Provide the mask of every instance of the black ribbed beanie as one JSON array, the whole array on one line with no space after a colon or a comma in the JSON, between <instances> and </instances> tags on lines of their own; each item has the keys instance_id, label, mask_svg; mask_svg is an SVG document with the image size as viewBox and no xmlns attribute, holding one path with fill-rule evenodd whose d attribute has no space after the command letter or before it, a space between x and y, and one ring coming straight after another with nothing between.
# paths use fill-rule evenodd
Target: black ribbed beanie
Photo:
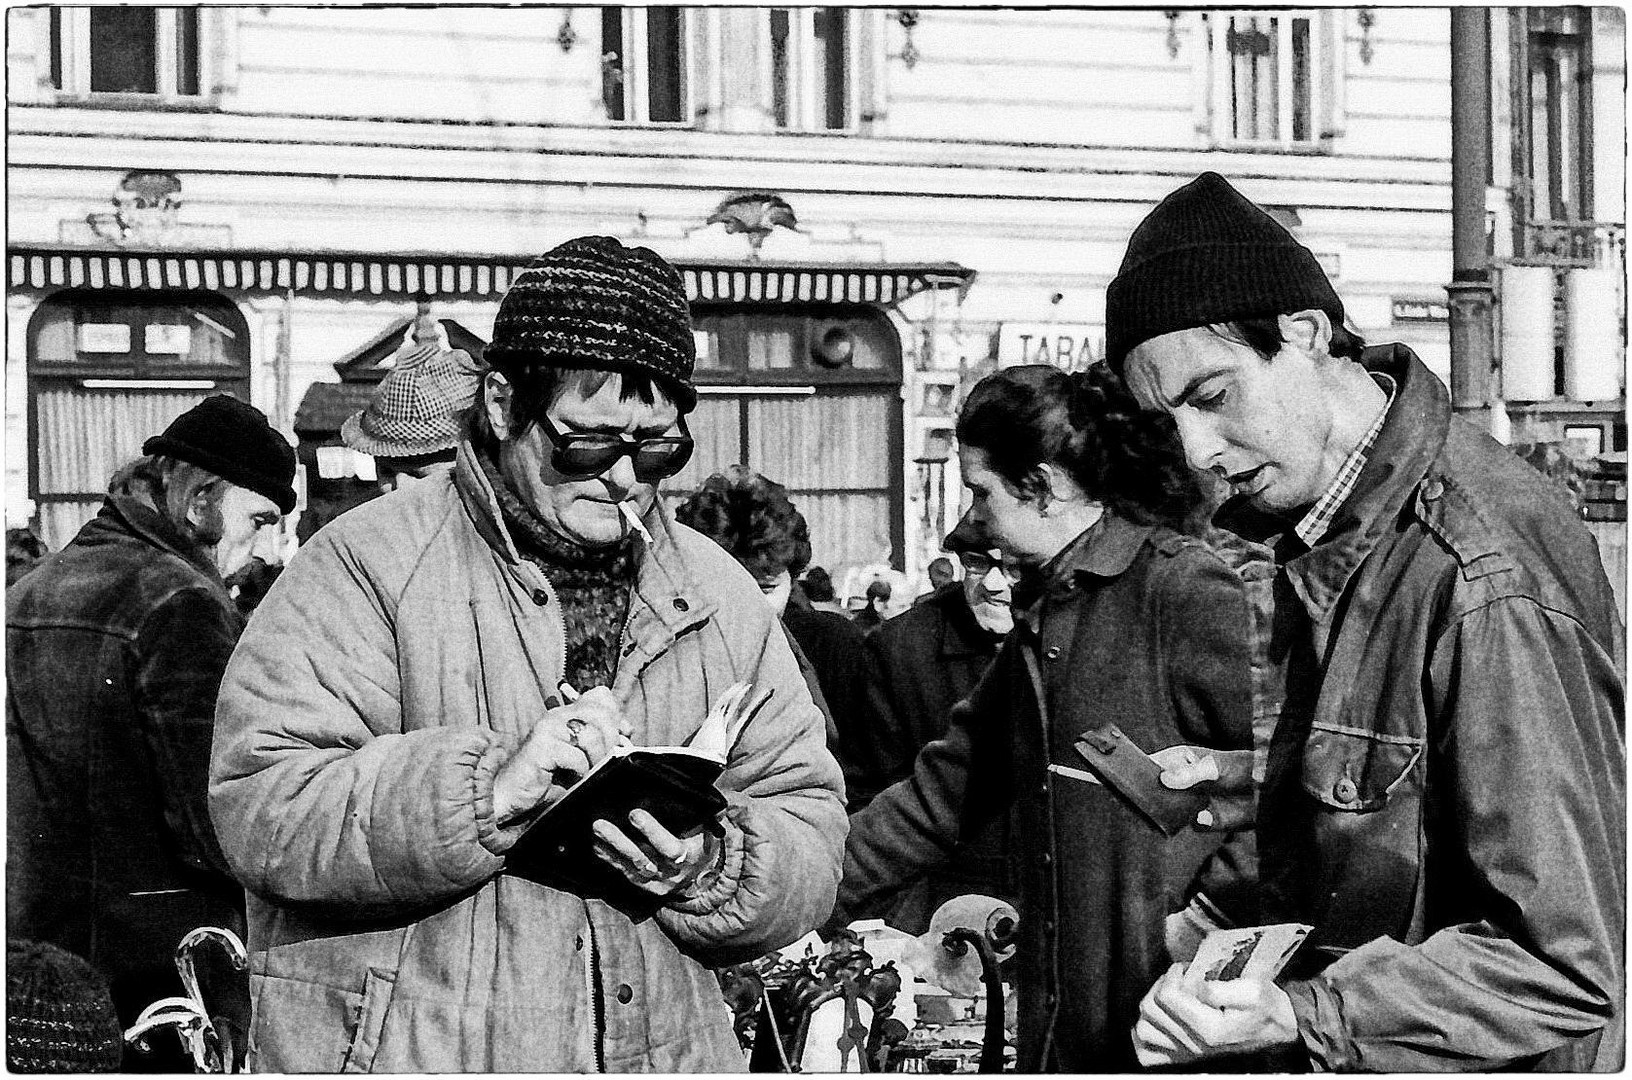
<instances>
[{"instance_id":1,"label":"black ribbed beanie","mask_svg":"<svg viewBox=\"0 0 1632 1080\"><path fill-rule=\"evenodd\" d=\"M644 247L626 247L611 236L587 236L567 241L535 260L503 296L484 359L498 371L534 364L616 372L637 371L652 376L686 413L695 406L696 393L692 380L696 354L689 309L679 273L656 253Z\"/></svg>"},{"instance_id":2,"label":"black ribbed beanie","mask_svg":"<svg viewBox=\"0 0 1632 1080\"><path fill-rule=\"evenodd\" d=\"M168 456L196 465L237 486L254 491L274 501L282 512L289 513L297 502L292 483L296 470L296 455L286 439L272 428L262 412L226 394L212 395L175 419L162 434L147 439L142 448L143 454Z\"/></svg>"},{"instance_id":3,"label":"black ribbed beanie","mask_svg":"<svg viewBox=\"0 0 1632 1080\"><path fill-rule=\"evenodd\" d=\"M1106 360L1120 373L1128 352L1143 342L1168 333L1228 321L1317 309L1326 312L1336 326L1344 322L1344 308L1314 255L1262 209L1243 196L1217 173L1207 172L1167 196L1132 233L1121 268L1106 292Z\"/></svg>"}]
</instances>

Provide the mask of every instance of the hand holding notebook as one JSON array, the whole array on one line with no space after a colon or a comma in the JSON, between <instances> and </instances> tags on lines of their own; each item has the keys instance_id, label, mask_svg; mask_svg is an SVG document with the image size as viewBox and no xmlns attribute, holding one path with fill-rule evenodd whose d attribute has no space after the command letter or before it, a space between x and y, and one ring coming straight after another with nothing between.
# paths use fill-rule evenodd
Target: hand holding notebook
<instances>
[{"instance_id":1,"label":"hand holding notebook","mask_svg":"<svg viewBox=\"0 0 1632 1080\"><path fill-rule=\"evenodd\" d=\"M685 874L687 858L708 847L703 833L719 833L718 817L727 804L715 785L741 732L771 697L769 692L753 695L748 684L739 682L724 691L686 746L616 746L543 811L507 855L507 870L540 881L626 890L629 885L647 894L661 895Z\"/></svg>"}]
</instances>

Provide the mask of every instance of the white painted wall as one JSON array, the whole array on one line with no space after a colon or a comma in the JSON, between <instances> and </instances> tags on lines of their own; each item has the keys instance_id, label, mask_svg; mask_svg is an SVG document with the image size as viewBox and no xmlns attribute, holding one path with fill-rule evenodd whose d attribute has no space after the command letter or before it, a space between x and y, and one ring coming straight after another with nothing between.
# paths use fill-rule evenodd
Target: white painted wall
<instances>
[{"instance_id":1,"label":"white painted wall","mask_svg":"<svg viewBox=\"0 0 1632 1080\"><path fill-rule=\"evenodd\" d=\"M1329 31L1342 50L1337 132L1321 153L1216 151L1205 115L1206 40L1200 11L1184 11L1171 28L1161 10L922 9L912 40L921 58L910 70L899 57L907 38L892 9L858 12L879 47L860 61L874 115L857 135L770 133L744 88L753 57L713 56L700 66L698 102L722 107L687 128L613 126L600 113L599 10L573 8L574 48L556 44L564 8L301 8L208 8L217 95L205 110L103 108L62 100L42 84L45 9L8 11L8 210L12 243L83 235L86 214L106 209L122 174L138 167L174 171L183 181L182 223L192 236L235 247L534 254L582 232L608 232L679 258L748 253L745 241L699 226L721 198L741 190L772 189L790 200L809 235L773 237L766 258L959 261L980 273L964 304L939 316L941 362L983 358L1002 321L1103 323L1104 294L1131 230L1161 196L1205 168L1225 172L1256 200L1297 210L1300 238L1331 264L1354 321L1369 338L1406 340L1442 372L1449 362L1444 326L1391 323L1392 298L1441 298L1450 271L1449 16L1445 8L1376 8L1367 63L1356 8L1332 11ZM296 300L292 306L291 408L311 381L333 379L332 362L407 312L403 305ZM1624 17L1598 10L1600 216L1621 215L1622 145L1610 137L1624 125ZM255 301L250 308L256 403L271 409L278 303ZM8 338L7 445L15 451L23 358L15 327ZM742 43L753 13L711 12L697 41ZM486 337L493 305L444 312ZM8 503L27 487L14 451L5 463ZM915 387L908 385L908 455L915 451ZM905 308L902 325L921 327L928 301Z\"/></svg>"}]
</instances>

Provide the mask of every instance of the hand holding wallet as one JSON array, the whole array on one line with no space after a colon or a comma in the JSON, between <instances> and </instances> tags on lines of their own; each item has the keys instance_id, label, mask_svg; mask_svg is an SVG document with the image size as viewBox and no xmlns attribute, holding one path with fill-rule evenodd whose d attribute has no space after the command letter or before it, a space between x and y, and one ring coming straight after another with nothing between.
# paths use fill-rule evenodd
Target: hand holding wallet
<instances>
[{"instance_id":1,"label":"hand holding wallet","mask_svg":"<svg viewBox=\"0 0 1632 1080\"><path fill-rule=\"evenodd\" d=\"M1104 784L1170 838L1194 824L1198 813L1208 806L1208 795L1196 789L1174 790L1161 784L1162 765L1139 748L1117 725L1083 731L1075 744L1076 751Z\"/></svg>"}]
</instances>

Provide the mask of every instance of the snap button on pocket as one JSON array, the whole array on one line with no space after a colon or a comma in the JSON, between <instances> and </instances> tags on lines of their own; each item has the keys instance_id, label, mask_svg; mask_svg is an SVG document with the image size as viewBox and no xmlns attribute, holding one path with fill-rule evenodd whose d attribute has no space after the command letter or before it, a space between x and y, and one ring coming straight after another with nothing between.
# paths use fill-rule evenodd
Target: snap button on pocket
<instances>
[{"instance_id":1,"label":"snap button on pocket","mask_svg":"<svg viewBox=\"0 0 1632 1080\"><path fill-rule=\"evenodd\" d=\"M619 1003L623 1004L627 1004L632 1000L633 994L632 988L627 984L620 984L617 988L616 993L616 997Z\"/></svg>"},{"instance_id":2,"label":"snap button on pocket","mask_svg":"<svg viewBox=\"0 0 1632 1080\"><path fill-rule=\"evenodd\" d=\"M1045 655L1047 659L1051 661L1057 659L1061 652L1060 646L1051 646L1046 650Z\"/></svg>"},{"instance_id":3,"label":"snap button on pocket","mask_svg":"<svg viewBox=\"0 0 1632 1080\"><path fill-rule=\"evenodd\" d=\"M676 597L673 601L673 605L676 610L681 612L685 612L689 610L689 603L683 598Z\"/></svg>"},{"instance_id":4,"label":"snap button on pocket","mask_svg":"<svg viewBox=\"0 0 1632 1080\"><path fill-rule=\"evenodd\" d=\"M1333 796L1339 803L1353 803L1358 798L1358 788L1354 780L1346 775L1337 781L1333 789Z\"/></svg>"}]
</instances>

